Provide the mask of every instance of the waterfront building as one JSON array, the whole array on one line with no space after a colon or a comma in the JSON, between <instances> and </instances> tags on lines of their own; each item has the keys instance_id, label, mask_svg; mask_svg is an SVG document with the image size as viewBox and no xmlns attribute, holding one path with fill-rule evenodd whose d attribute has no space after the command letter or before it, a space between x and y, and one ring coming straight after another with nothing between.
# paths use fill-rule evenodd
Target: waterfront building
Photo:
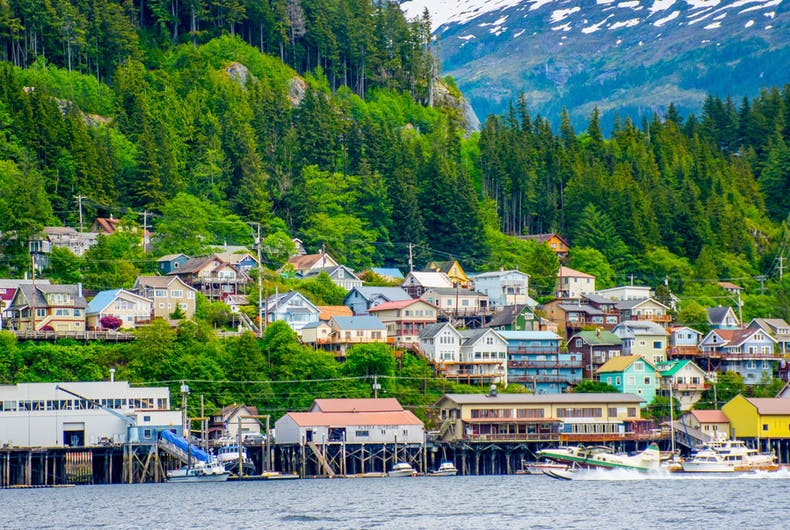
<instances>
[{"instance_id":1,"label":"waterfront building","mask_svg":"<svg viewBox=\"0 0 790 530\"><path fill-rule=\"evenodd\" d=\"M547 331L500 331L499 333L507 342L507 371L509 383L517 383L536 393L555 393L567 391L567 387L582 382L582 358L580 354L563 352L561 347L563 339L555 333Z\"/></svg>"},{"instance_id":2,"label":"waterfront building","mask_svg":"<svg viewBox=\"0 0 790 530\"><path fill-rule=\"evenodd\" d=\"M404 410L397 400L388 399L379 406L371 404L369 399L346 399L342 405L335 400L317 400L309 412L289 412L275 422L275 441L276 445L311 444L320 444L342 442L349 444L405 444L421 445L424 441L424 424L410 411Z\"/></svg>"},{"instance_id":3,"label":"waterfront building","mask_svg":"<svg viewBox=\"0 0 790 530\"><path fill-rule=\"evenodd\" d=\"M132 387L125 381L94 382L40 383L19 383L15 385L0 385L0 444L18 447L56 447L93 446L105 444L135 442L156 442L158 428L181 429L181 411L170 411L170 396L168 387ZM77 398L57 388L62 387L99 403L115 412L111 413L89 401Z\"/></svg>"},{"instance_id":4,"label":"waterfront building","mask_svg":"<svg viewBox=\"0 0 790 530\"><path fill-rule=\"evenodd\" d=\"M695 409L687 413L684 417L684 422L688 427L698 430L707 435L709 440L717 440L728 439L730 436L730 425L729 420L726 415L722 410L709 410Z\"/></svg>"},{"instance_id":5,"label":"waterfront building","mask_svg":"<svg viewBox=\"0 0 790 530\"><path fill-rule=\"evenodd\" d=\"M446 394L433 405L440 426L437 435L440 440L450 443L533 442L568 443L610 442L620 440L646 440L652 437L651 422L641 419L640 408L644 403L644 398L626 393L502 394L493 391L487 394Z\"/></svg>"},{"instance_id":6,"label":"waterfront building","mask_svg":"<svg viewBox=\"0 0 790 530\"><path fill-rule=\"evenodd\" d=\"M211 416L210 423L208 430L208 438L211 440L217 440L221 438L237 441L240 434L243 442L245 438L261 435L261 426L260 421L257 417L259 412L256 407L235 403L224 407Z\"/></svg>"},{"instance_id":7,"label":"waterfront building","mask_svg":"<svg viewBox=\"0 0 790 530\"><path fill-rule=\"evenodd\" d=\"M643 407L653 401L658 385L658 373L654 365L639 355L625 355L610 359L597 371L600 381L608 384L616 388L621 392L634 394L644 399Z\"/></svg>"},{"instance_id":8,"label":"waterfront building","mask_svg":"<svg viewBox=\"0 0 790 530\"><path fill-rule=\"evenodd\" d=\"M729 420L730 428L730 437L744 440L761 450L774 450L782 462L787 462L790 455L790 405L790 399L782 398L748 398L739 394L723 406L722 410Z\"/></svg>"},{"instance_id":9,"label":"waterfront building","mask_svg":"<svg viewBox=\"0 0 790 530\"><path fill-rule=\"evenodd\" d=\"M621 356L623 347L622 341L620 338L609 331L598 329L594 331L580 331L574 335L568 340L567 345L568 352L572 354L580 354L582 359L583 378L588 379L594 378L596 371L608 361L612 358Z\"/></svg>"}]
</instances>

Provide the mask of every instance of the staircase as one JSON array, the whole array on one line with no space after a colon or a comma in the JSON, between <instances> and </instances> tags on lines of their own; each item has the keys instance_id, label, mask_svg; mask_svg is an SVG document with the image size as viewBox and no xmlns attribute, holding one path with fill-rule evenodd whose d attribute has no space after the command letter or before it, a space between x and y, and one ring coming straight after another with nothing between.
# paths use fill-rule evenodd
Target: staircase
<instances>
[{"instance_id":1,"label":"staircase","mask_svg":"<svg viewBox=\"0 0 790 530\"><path fill-rule=\"evenodd\" d=\"M323 469L325 474L330 478L334 477L335 473L331 466L317 446L314 442L311 441L306 443L310 448L315 456L316 456L317 460Z\"/></svg>"},{"instance_id":2,"label":"staircase","mask_svg":"<svg viewBox=\"0 0 790 530\"><path fill-rule=\"evenodd\" d=\"M246 314L242 312L238 312L237 315L241 324L245 329L257 333L258 329L253 320L249 318Z\"/></svg>"}]
</instances>

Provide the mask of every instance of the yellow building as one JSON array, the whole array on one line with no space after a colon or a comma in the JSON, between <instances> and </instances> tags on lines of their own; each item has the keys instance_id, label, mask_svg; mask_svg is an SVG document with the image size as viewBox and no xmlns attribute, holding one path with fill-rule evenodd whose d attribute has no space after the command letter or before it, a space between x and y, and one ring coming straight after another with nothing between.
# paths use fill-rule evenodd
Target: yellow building
<instances>
[{"instance_id":1,"label":"yellow building","mask_svg":"<svg viewBox=\"0 0 790 530\"><path fill-rule=\"evenodd\" d=\"M454 260L450 261L429 262L425 269L426 272L440 272L445 273L452 282L454 287L469 288L472 282L458 262Z\"/></svg>"},{"instance_id":2,"label":"yellow building","mask_svg":"<svg viewBox=\"0 0 790 530\"><path fill-rule=\"evenodd\" d=\"M530 441L592 443L605 443L620 440L646 440L654 438L651 421L641 419L640 407L645 400L636 395L616 393L501 394L493 392L486 394L446 394L432 407L436 413L440 439L445 442L526 442Z\"/></svg>"},{"instance_id":3,"label":"yellow building","mask_svg":"<svg viewBox=\"0 0 790 530\"><path fill-rule=\"evenodd\" d=\"M729 420L732 438L775 439L790 439L790 399L782 398L747 398L739 394L721 408Z\"/></svg>"}]
</instances>

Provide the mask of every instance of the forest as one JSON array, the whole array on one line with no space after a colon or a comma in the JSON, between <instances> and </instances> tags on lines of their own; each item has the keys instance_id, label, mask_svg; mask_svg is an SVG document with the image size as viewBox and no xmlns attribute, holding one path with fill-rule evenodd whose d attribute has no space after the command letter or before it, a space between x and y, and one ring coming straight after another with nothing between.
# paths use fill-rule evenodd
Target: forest
<instances>
[{"instance_id":1,"label":"forest","mask_svg":"<svg viewBox=\"0 0 790 530\"><path fill-rule=\"evenodd\" d=\"M559 130L553 131L546 116L532 115L525 95L512 102L506 115L486 117L480 131L468 130L462 96L450 77L442 77L432 51L429 16L408 21L394 2L365 0L188 0L0 0L0 277L21 277L30 270L27 242L48 225L80 226L99 216L115 216L153 231L153 253L145 254L128 233L105 238L83 258L55 251L48 275L56 281L82 282L90 289L129 287L138 273L154 271L156 256L179 252L194 256L214 245L252 245L251 223L262 225L265 266L274 271L287 259L291 237L299 237L311 253L321 248L354 269L388 265L406 267L410 244L418 268L429 260L458 259L469 272L511 267L531 273L530 286L538 299L550 295L559 263L547 247L515 236L545 232L560 232L573 246L567 265L596 275L599 289L630 281L656 288L658 297L681 297L680 321L699 324L704 306L734 304L715 283L725 279L745 287L743 315L790 318L790 279L783 277L788 255L787 217L790 203L790 85L766 88L757 96L708 97L696 115L680 116L670 103L666 115L647 115L638 123L618 120L612 133L605 137L595 111L582 132L570 127L572 109L564 109ZM136 374L137 381L180 376L176 374Z\"/></svg>"}]
</instances>

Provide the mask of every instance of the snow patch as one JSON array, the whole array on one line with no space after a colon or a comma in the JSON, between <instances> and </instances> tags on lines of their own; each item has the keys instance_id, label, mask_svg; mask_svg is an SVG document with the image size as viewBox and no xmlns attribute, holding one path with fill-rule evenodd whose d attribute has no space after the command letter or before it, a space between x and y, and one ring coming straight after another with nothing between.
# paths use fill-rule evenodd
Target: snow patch
<instances>
[{"instance_id":1,"label":"snow patch","mask_svg":"<svg viewBox=\"0 0 790 530\"><path fill-rule=\"evenodd\" d=\"M745 23L744 28L748 28L754 25L754 20L750 20Z\"/></svg>"},{"instance_id":2,"label":"snow patch","mask_svg":"<svg viewBox=\"0 0 790 530\"><path fill-rule=\"evenodd\" d=\"M631 27L635 26L639 24L641 20L638 18L634 18L624 21L619 21L614 23L609 26L609 29L615 30L624 27Z\"/></svg>"},{"instance_id":3,"label":"snow patch","mask_svg":"<svg viewBox=\"0 0 790 530\"><path fill-rule=\"evenodd\" d=\"M529 7L529 10L532 11L536 10L543 6L551 3L555 1L553 0L533 0L534 3Z\"/></svg>"},{"instance_id":4,"label":"snow patch","mask_svg":"<svg viewBox=\"0 0 790 530\"><path fill-rule=\"evenodd\" d=\"M434 30L445 24L455 22L464 23L486 14L518 5L523 0L487 0L483 3L479 0L407 0L399 5L408 18L414 19L422 17L423 11L427 8L430 14L432 30Z\"/></svg>"},{"instance_id":5,"label":"snow patch","mask_svg":"<svg viewBox=\"0 0 790 530\"><path fill-rule=\"evenodd\" d=\"M692 10L695 9L711 8L719 5L721 0L684 0L690 6Z\"/></svg>"},{"instance_id":6,"label":"snow patch","mask_svg":"<svg viewBox=\"0 0 790 530\"><path fill-rule=\"evenodd\" d=\"M601 26L605 24L609 19L613 15L609 15L606 19L596 24L593 24L589 26L585 27L580 31L585 34L590 34L595 32L601 29Z\"/></svg>"},{"instance_id":7,"label":"snow patch","mask_svg":"<svg viewBox=\"0 0 790 530\"><path fill-rule=\"evenodd\" d=\"M618 3L618 7L621 8L634 8L640 5L640 0L634 0L630 1L626 1Z\"/></svg>"},{"instance_id":8,"label":"snow patch","mask_svg":"<svg viewBox=\"0 0 790 530\"><path fill-rule=\"evenodd\" d=\"M572 27L569 21L568 23L558 26L551 27L552 32L553 31L569 31L573 28Z\"/></svg>"},{"instance_id":9,"label":"snow patch","mask_svg":"<svg viewBox=\"0 0 790 530\"><path fill-rule=\"evenodd\" d=\"M653 23L654 26L659 27L660 27L678 17L680 13L679 11L673 11L667 16L657 20L657 21Z\"/></svg>"},{"instance_id":10,"label":"snow patch","mask_svg":"<svg viewBox=\"0 0 790 530\"><path fill-rule=\"evenodd\" d=\"M572 8L568 9L557 10L553 11L550 20L553 24L561 21L565 19L572 14L580 11L582 9L577 6Z\"/></svg>"},{"instance_id":11,"label":"snow patch","mask_svg":"<svg viewBox=\"0 0 790 530\"><path fill-rule=\"evenodd\" d=\"M513 38L517 38L524 34L526 30L524 30L522 29L513 35Z\"/></svg>"},{"instance_id":12,"label":"snow patch","mask_svg":"<svg viewBox=\"0 0 790 530\"><path fill-rule=\"evenodd\" d=\"M667 10L675 4L676 0L654 0L653 5L648 9L652 14L659 11L663 11Z\"/></svg>"},{"instance_id":13,"label":"snow patch","mask_svg":"<svg viewBox=\"0 0 790 530\"><path fill-rule=\"evenodd\" d=\"M721 27L721 22L717 21L718 22L714 22L705 26L704 27L705 30L716 29Z\"/></svg>"},{"instance_id":14,"label":"snow patch","mask_svg":"<svg viewBox=\"0 0 790 530\"><path fill-rule=\"evenodd\" d=\"M491 23L481 23L480 22L479 27L488 27L492 26L497 27L502 25L506 21L508 17L504 16L495 21Z\"/></svg>"},{"instance_id":15,"label":"snow patch","mask_svg":"<svg viewBox=\"0 0 790 530\"><path fill-rule=\"evenodd\" d=\"M467 41L478 38L476 36L472 34L467 34L469 35L459 36L458 39L460 40Z\"/></svg>"}]
</instances>

